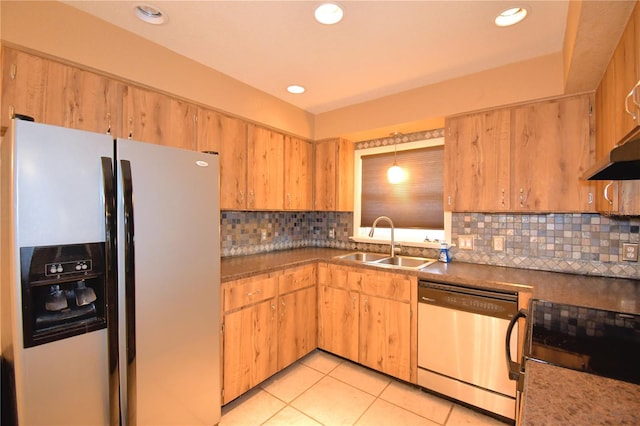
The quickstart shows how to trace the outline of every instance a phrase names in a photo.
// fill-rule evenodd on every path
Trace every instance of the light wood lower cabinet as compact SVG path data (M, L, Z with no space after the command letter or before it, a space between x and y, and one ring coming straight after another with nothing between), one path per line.
M309 265L286 270L279 278L278 319L278 370L281 370L317 348L317 308L316 265Z
M316 265L314 264L238 280L222 285L222 320L223 330L222 335L223 359L222 363L223 403L229 402L313 350L317 347L316 296Z
M318 288L319 299L318 346L322 349L353 361L358 362L359 306L359 293L322 284Z
M319 299L318 346L323 349L403 380L415 382L417 371L416 349L414 343L417 330L417 319L413 311L416 304L417 293L411 289L417 287L416 278L402 274L367 269L321 264L318 271Z

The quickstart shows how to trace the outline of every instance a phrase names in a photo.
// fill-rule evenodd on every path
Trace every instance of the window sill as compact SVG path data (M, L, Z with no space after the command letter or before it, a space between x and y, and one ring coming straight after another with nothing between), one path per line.
M398 246L405 246L425 248L431 248L440 249L440 242L435 242L431 241L427 242L413 241L402 241L398 240L394 242ZM373 238L358 236L350 236L349 239L354 242L374 244L390 244L390 239L385 239Z

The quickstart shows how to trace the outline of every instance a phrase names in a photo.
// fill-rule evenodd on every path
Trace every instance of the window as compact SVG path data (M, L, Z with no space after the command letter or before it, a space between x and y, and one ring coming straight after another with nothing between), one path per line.
M444 145L443 138L397 144L397 164L406 172L406 180L402 183L393 185L387 181L387 170L394 162L394 145L356 150L355 168L354 233L354 240L364 242L372 242L368 235L372 222L379 216L389 216L395 223L395 240L406 245L437 247L436 240L441 241L450 239L451 213L443 211ZM380 222L380 229L376 229L373 242L390 240L390 230L385 222Z
M440 145L431 147L406 150L398 152L396 161L403 171L404 178L401 182L394 184L390 183L387 177L387 171L394 162L396 155L392 153L385 153L361 156L362 163L361 184L361 227L371 226L376 218L383 215L391 216L395 226L402 228L444 229L443 192L443 171L444 147Z

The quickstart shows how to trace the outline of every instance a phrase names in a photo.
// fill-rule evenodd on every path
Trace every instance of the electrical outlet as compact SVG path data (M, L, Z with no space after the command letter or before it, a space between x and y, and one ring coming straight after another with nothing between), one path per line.
M468 236L459 236L458 239L458 248L462 250L473 250L473 243L474 241L473 236L466 235Z
M505 249L505 236L492 236L492 247L493 251L500 252L504 251Z
M622 259L625 261L630 261L637 262L638 260L638 244L636 243L623 243L623 255Z
M329 232L328 238L331 239L335 239L335 228L331 228L330 227Z
M267 231L264 229L262 229L261 232L261 242L262 242L266 241L267 235Z

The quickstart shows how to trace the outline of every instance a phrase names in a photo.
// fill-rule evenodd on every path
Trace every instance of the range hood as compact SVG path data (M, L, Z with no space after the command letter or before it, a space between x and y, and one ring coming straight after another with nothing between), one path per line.
M602 159L595 164L584 173L583 178L589 180L633 180L640 179L640 131L636 131L630 136L626 142L615 147Z

